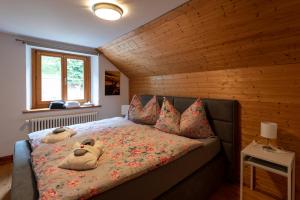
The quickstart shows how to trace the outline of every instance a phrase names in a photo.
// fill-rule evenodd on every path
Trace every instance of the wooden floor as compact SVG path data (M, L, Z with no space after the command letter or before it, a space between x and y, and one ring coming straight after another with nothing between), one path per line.
M210 200L239 200L240 198L240 191L239 193L240 188L238 184L225 184L220 188L219 188L211 198ZM243 194L244 196L243 200L280 200L277 198L275 198L269 195L262 191L253 190L255 191L250 190L250 188L246 186L244 186L243 190Z
M11 181L12 177L12 164L6 164L4 165L0 165L0 200L7 200L11 199L10 196Z
M12 175L12 164L7 164L3 165L0 165L0 200L9 200L10 198L11 179ZM217 190L211 198L210 200L239 200L239 185L229 184L224 184L222 187ZM244 200L277 200L265 194L261 191L252 191L247 187L245 185L244 190Z

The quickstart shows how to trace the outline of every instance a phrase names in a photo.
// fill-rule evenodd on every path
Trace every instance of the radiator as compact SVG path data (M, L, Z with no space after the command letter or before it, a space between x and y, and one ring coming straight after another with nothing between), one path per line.
M55 116L39 118L31 119L26 121L28 125L29 129L29 132L33 132L45 129L63 126L66 126L76 124L84 123L98 120L98 112L92 112L88 113L76 114L69 115Z

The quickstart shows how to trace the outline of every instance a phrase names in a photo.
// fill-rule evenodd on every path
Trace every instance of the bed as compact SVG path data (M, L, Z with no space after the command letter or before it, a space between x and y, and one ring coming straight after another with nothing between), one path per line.
M203 99L206 109L209 121L217 137L202 140L203 146L192 150L183 156L169 163L110 189L98 195L92 197L92 199L173 199L181 198L186 199L207 199L211 194L224 180L233 181L237 173L237 153L239 152L237 128L238 124L237 114L238 112L238 105L237 101L229 100ZM12 199L38 199L38 193L34 174L31 164L31 147L27 140L22 141L18 141L15 146L12 188ZM177 110L182 112L195 101L195 98L175 97L167 97ZM145 104L151 99L152 95L141 95L142 103ZM158 96L158 101L161 106L163 97Z

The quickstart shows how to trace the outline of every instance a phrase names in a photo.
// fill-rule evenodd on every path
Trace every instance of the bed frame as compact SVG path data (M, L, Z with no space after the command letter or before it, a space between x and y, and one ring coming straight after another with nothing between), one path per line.
M166 187L157 180L159 183L150 185L146 188L138 188L141 182L146 180L155 170L105 192L91 199L112 199L159 199L163 200L172 199L207 199L224 180L232 182L238 177L238 154L240 150L239 144L238 127L238 102L234 100L202 99L205 104L207 115L212 128L214 132L220 139L222 148L220 153L202 167L187 177L182 178L178 183L170 188ZM38 199L38 193L35 178L31 166L30 156L31 152L30 144L26 140L16 142L15 146L12 185L12 200L29 200ZM174 97L168 96L167 98L174 106L181 113L194 102L197 98L183 97ZM172 162L162 167L165 173L172 173ZM153 96L151 95L142 95L141 99L144 106ZM163 100L163 96L157 96L160 106ZM162 192L158 195L152 192L152 188ZM179 159L182 159L184 164L184 156Z

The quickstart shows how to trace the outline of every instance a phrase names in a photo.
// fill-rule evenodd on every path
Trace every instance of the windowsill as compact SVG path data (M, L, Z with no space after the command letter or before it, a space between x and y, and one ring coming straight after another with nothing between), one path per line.
M99 108L103 106L100 105L95 105L97 106L82 106L75 108L59 109L52 109L46 108L36 109L24 110L23 112L24 114L28 113L32 113L47 112L63 111L72 110L90 109Z

